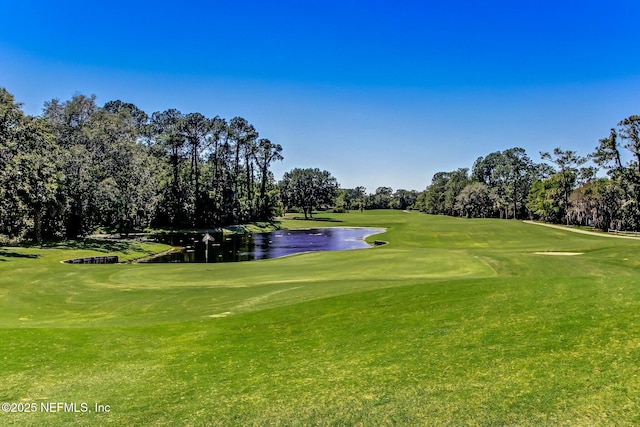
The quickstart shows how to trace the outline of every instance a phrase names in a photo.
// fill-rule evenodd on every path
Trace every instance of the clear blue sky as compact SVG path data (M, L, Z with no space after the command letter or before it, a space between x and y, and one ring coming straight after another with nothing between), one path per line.
M68 99L75 93L96 94L99 104L118 99L135 104L149 113L170 108L228 118L243 116L265 137L283 145L285 160L274 168L277 178L294 167L317 167L329 170L345 188L363 185L372 193L377 186L423 190L436 172L471 166L476 157L515 146L523 147L536 162L540 150L549 151L558 146L587 155L620 119L640 113L640 58L635 49L640 37L640 1L384 1L319 0L162 2L150 1L66 2L3 0L0 33L0 84L9 90L30 114L40 114L43 102L53 98Z

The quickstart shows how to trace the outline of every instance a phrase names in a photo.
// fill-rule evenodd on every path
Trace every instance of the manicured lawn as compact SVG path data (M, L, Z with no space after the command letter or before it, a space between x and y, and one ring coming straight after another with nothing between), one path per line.
M37 413L0 413L0 425L257 425L638 425L640 416L640 241L595 237L513 221L457 219L394 211L317 215L334 221L283 221L286 227L331 226L383 226L389 231L369 239L389 241L388 245L365 250L305 254L266 261L224 264L106 265L65 265L59 260L92 253L98 247L2 248L0 252L0 402L36 403ZM92 412L43 412L41 404L48 402L85 403ZM128 258L163 248L153 245L137 248L113 247L114 251L126 249ZM585 253L577 256L534 255L549 251ZM95 404L109 405L109 412L95 413Z

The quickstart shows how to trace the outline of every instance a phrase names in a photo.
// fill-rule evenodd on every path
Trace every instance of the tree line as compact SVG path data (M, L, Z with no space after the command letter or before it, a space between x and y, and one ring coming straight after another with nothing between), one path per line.
M370 195L363 186L344 190L330 173L316 168L293 168L278 183L270 169L274 163L283 159L281 146L259 136L256 128L241 116L229 120L170 109L147 114L133 104L117 100L98 107L95 96L76 95L64 102L57 99L45 102L41 116L28 116L7 90L0 87L0 235L7 239L72 239L99 231L127 232L147 228L207 228L272 219L284 211L299 210L308 219L316 208L331 206L335 212L371 209L416 209L427 213L471 217L535 219L559 223L589 225L602 229L640 230L640 116L631 116L619 122L589 155L581 156L574 151L557 148L550 153L540 153L541 162L535 163L522 148L516 147L479 157L471 167L436 173L424 192L379 187ZM607 177L598 177L596 166L585 166L588 160L606 172Z
M199 113L185 114L175 109L147 114L133 104L113 100L99 107L94 96L75 95L68 101L52 100L44 104L42 116L31 116L24 113L22 107L6 89L0 87L0 234L10 238L30 238L35 240L79 237L98 231L131 231L151 226L200 228L271 219L280 209L277 185L270 167L282 158L282 146L259 136L256 129L242 116L227 120L218 116L209 118Z
M604 230L640 230L640 116L633 115L620 121L616 128L612 128L608 137L600 139L598 145L593 152L583 156L574 151L556 148L551 152L540 152L540 163L534 162L523 148L517 147L491 153L477 159L471 168L460 168L454 171L436 173L427 189L419 194L413 207L427 213L469 217L484 217L540 220L571 225L588 225ZM606 176L598 176L599 169L606 171ZM585 166L591 160L592 166ZM625 163L622 158L630 158Z
M277 182L270 169L273 163L283 159L281 146L259 136L257 130L245 119L238 116L228 121L218 116L209 119L200 113L185 114L175 109L155 112L149 115L133 104L117 100L98 107L95 96L76 95L66 101L55 99L45 102L41 116L28 116L6 89L0 87L0 237L5 240L73 239L97 232L127 232L148 228L206 228L257 221L266 221L285 211L300 211L309 219L314 209L333 207L334 212L347 212L352 209L409 209L415 205L419 192L412 190L393 190L389 187L379 187L370 195L364 187L343 190L329 171L313 168L294 168Z

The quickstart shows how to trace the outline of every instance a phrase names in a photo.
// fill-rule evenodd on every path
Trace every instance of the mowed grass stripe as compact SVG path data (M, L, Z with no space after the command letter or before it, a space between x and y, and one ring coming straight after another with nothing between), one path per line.
M68 290L58 289L54 280L43 284L44 296L28 294L2 261L0 265L12 280L0 279L7 296L21 303L21 309L7 315L8 300L2 297L0 351L5 363L0 374L2 401L87 400L111 404L110 414L0 414L9 425L123 424L130 425L509 425L637 425L638 382L638 243L578 235L510 221L470 221L395 212L367 212L337 216L344 224L385 226L389 245L371 250L305 255L250 264L201 266L190 272L182 265L150 277L146 266L112 266L66 276L44 257L38 260L16 259L18 263L43 262ZM32 303L35 327L12 317ZM576 257L537 256L533 251L570 251L586 252ZM218 310L233 311L225 317L205 317ZM23 268L20 274L27 283L29 268ZM217 270L213 278L202 273Z

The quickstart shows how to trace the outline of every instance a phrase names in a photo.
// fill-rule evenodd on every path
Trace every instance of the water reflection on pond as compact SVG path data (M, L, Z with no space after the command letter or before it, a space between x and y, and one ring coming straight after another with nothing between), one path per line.
M257 233L240 235L236 234L225 236L221 233L211 234L213 240L209 242L208 253L208 262L229 262L257 260L275 258L299 253L315 251L344 250L366 248L372 246L364 241L366 236L382 233L386 230L379 228L349 228L335 227L333 228L320 228L301 230L282 230L265 233ZM205 253L206 245L202 242L203 234L173 234L166 236L160 236L159 240L165 243L181 247L174 253L153 258L145 262L167 263L174 262L205 262Z

